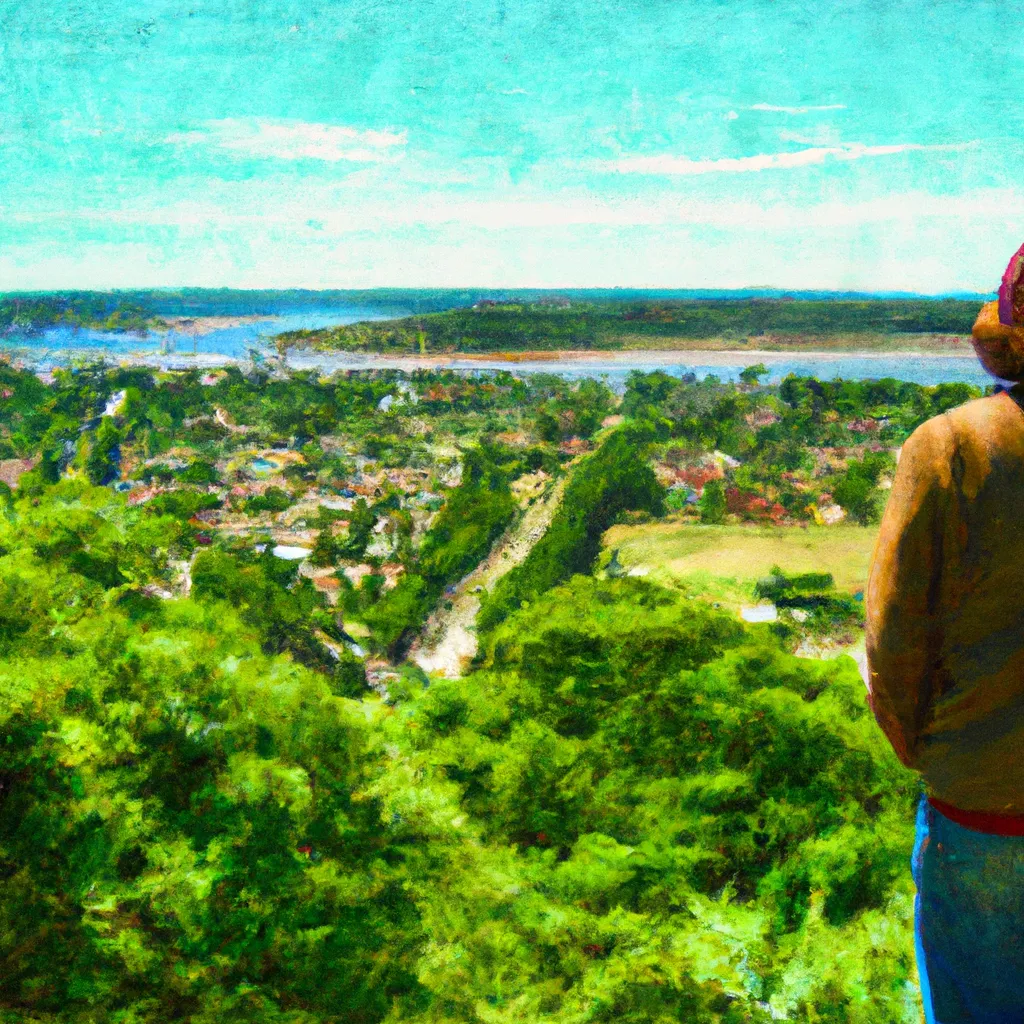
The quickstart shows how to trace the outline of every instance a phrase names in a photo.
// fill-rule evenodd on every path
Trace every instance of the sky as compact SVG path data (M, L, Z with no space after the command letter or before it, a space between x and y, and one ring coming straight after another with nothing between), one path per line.
M1009 0L815 0L0 0L0 289L171 287L759 287L917 291L991 291L1024 234L1024 106L1019 102L1024 32L1012 31L1022 6Z

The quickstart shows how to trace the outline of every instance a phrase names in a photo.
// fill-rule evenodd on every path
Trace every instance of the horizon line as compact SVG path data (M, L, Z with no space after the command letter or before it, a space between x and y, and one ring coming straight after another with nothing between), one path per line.
M904 289L819 287L805 286L790 288L768 285L720 287L716 286L546 285L390 285L352 286L253 286L184 284L180 285L143 285L95 287L60 286L44 288L20 288L0 290L0 298L27 296L49 296L65 294L85 294L106 295L140 293L223 292L307 293L312 294L337 293L398 292L550 293L555 292L583 293L606 292L774 295L780 296L823 295L933 299L964 299L993 300L997 291L974 291L967 289L951 289L935 292L921 292Z

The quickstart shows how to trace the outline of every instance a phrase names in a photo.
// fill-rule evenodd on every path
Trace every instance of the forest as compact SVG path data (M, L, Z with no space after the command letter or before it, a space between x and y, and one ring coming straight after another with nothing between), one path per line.
M382 289L355 291L182 289L90 292L0 294L0 333L35 332L59 325L120 333L167 329L171 324L163 318L265 316L335 309L365 309L368 319L335 327L286 331L274 337L280 352L293 348L420 354L427 353L593 350L751 345L752 349L817 345L872 347L880 339L924 338L944 339L969 335L978 308L976 300L769 294L703 297L698 293L589 290L553 293L531 290L491 293L477 289ZM383 311L392 317L384 322L368 318Z
M116 332L143 331L162 325L160 319L142 304L110 293L74 293L67 295L35 294L30 293L23 295L0 295L0 334L15 331L33 331L52 326L84 327Z
M367 321L330 328L284 332L275 339L279 348L307 347L325 350L390 352L394 353L497 352L561 350L618 350L642 347L670 347L714 341L734 345L749 344L754 348L792 347L815 339L817 343L850 345L850 335L863 348L865 337L910 335L969 336L977 311L977 302L954 299L897 299L825 300L777 298L713 299L657 299L601 301L553 296L529 302L481 300L469 308L458 308L382 322Z
M869 535L882 511L903 440L924 420L982 394L968 385L791 378L769 385L756 365L736 384L635 372L621 395L600 381L508 373L289 372L242 366L208 372L86 365L45 373L3 363L0 381L0 1021L45 1023L224 1022L467 1024L621 1022L918 1021L913 955L910 855L917 782L899 765L871 716L853 651L863 621L861 596L830 568L829 537ZM702 578L637 573L609 537L659 537L797 537L822 564L816 573L781 564L749 585L744 601L772 602L772 621L748 621ZM467 606L473 647L439 672L430 660ZM807 642L841 644L831 657L809 656Z

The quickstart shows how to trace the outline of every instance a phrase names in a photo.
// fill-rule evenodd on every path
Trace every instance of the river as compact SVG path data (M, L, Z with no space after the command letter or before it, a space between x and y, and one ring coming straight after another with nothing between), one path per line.
M960 381L982 386L993 382L972 354L865 353L725 351L686 352L672 351L643 351L596 353L568 353L556 357L503 359L492 357L393 356L291 350L285 363L292 368L314 368L330 372L339 370L444 368L466 372L509 371L516 374L555 373L574 379L597 376L620 391L632 369L661 370L672 375L716 376L723 380L736 381L742 368L762 362L768 367L767 381L776 382L791 373L823 379L864 379L893 378L924 384ZM0 353L41 369L96 357L113 363L129 361L171 369L189 366L209 367L256 358L277 362L272 336L284 331L319 328L365 320L383 320L400 314L355 306L244 318L204 318L205 324L162 332L120 333L58 327L31 333L10 333L0 338Z

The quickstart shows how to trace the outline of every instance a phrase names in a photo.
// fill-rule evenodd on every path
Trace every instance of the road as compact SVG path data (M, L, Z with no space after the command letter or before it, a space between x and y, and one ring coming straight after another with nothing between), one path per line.
M568 472L552 484L526 508L524 512L496 542L488 556L455 586L455 592L442 602L428 620L421 635L410 651L409 658L429 674L457 678L476 654L478 643L475 622L481 603L481 593L490 590L501 577L523 561L534 545L546 531L561 500L568 477Z

